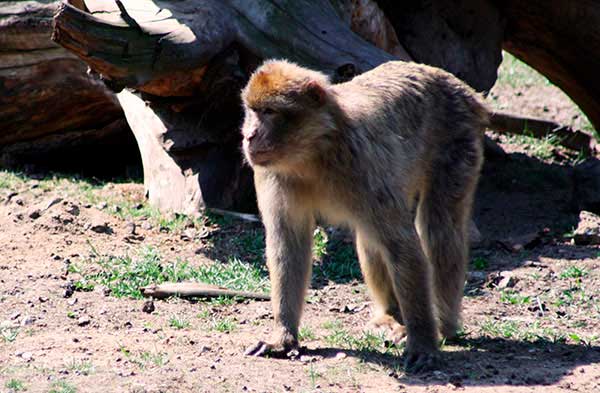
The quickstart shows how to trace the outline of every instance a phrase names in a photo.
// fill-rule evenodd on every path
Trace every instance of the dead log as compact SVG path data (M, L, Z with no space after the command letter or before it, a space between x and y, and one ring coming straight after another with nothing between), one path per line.
M506 22L506 26L503 47L508 51L534 68L567 93L586 114L596 130L600 130L600 79L597 74L600 67L600 8L597 1L533 0L524 1L516 0L497 2Z
M182 297L205 297L207 298L225 296L223 297L239 297L257 300L270 300L270 295L265 293L233 290L199 282L182 282L178 283L165 283L156 285L152 285L140 288L142 295L146 297L151 297L161 299L173 296Z
M120 99L142 152L146 188L151 200L162 209L188 212L207 207L245 211L255 208L242 201L254 198L244 187L252 188L249 169L244 166L239 151L239 125L241 120L239 90L263 58L287 58L329 74L333 81L343 81L394 58L411 59L401 42L426 26L430 14L425 13L408 29L401 30L388 20L376 2L369 0L259 0L251 2L239 0L185 0L174 2L155 0L71 0L63 5L57 15L54 40L81 58L117 92L126 87L136 89L136 97L124 92ZM474 27L468 24L461 29L471 28L473 33L467 38L455 30L450 38L451 47L444 51L414 49L420 45L430 46L428 35L423 42L410 41L414 52L424 56L416 59L449 68L458 75L464 75L477 88L491 88L500 59L501 28L495 27L486 34L482 27L498 18L493 8L487 7L481 13L485 18ZM485 54L473 59L480 47L486 47ZM453 58L450 54L461 52L461 57ZM448 31L443 22L439 31ZM439 10L434 15L437 19L441 14Z
M597 152L597 143L592 135L555 122L543 119L519 115L499 111L492 113L491 122L489 128L498 132L533 136L539 138L543 138L549 136L556 136L560 145L573 150L580 151L587 155L594 154Z
M53 15L59 7L59 1L9 2L0 6L0 165L7 166L27 164L43 161L52 161L51 156L57 157L60 148L60 153L73 152L84 146L109 146L116 138L122 145L132 141L127 124L119 121L125 118L113 93L103 84L86 74L87 66L73 54L51 41Z

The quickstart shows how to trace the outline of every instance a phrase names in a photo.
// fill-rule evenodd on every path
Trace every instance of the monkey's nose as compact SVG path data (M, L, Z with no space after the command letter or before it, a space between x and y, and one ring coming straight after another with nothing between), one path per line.
M255 129L250 132L245 134L244 133L244 138L246 141L250 141L255 138L257 134L257 130Z

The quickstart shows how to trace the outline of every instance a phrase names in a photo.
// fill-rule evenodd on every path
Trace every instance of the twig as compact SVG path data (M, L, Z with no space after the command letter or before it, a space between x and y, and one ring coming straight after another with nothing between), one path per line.
M232 290L216 286L198 282L182 282L178 283L165 283L157 285L156 284L139 288L144 297L151 297L160 299L172 296L185 297L217 297L221 296L230 297L240 297L258 300L270 300L270 295L262 293L244 291Z

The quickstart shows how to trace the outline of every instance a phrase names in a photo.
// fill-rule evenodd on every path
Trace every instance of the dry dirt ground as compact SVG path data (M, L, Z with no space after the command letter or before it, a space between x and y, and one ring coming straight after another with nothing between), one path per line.
M154 300L154 310L141 298L137 287L156 281L198 279L233 288L261 291L269 289L262 257L264 243L261 225L211 215L195 218L162 216L144 203L142 185L0 171L0 392L402 392L600 392L600 249L596 246L574 246L570 239L577 222L578 212L572 208L572 163L577 159L549 142L489 134L508 154L486 161L475 209L475 219L484 239L474 249L464 298L464 332L457 342L443 343L444 364L439 370L414 377L402 372L402 348L391 345L381 333L362 330L371 315L371 305L348 239L330 228L315 233L315 265L301 330L303 355L293 360L244 358L244 349L270 333L272 316L267 302L228 299ZM500 82L489 97L494 106L529 114L536 114L585 128L585 121L563 95L511 58L503 66Z

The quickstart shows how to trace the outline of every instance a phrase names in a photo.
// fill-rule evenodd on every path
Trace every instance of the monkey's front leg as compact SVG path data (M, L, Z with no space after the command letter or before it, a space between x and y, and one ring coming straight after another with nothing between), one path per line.
M298 329L311 268L312 233L314 229L314 221L311 215L294 213L281 209L275 209L271 206L267 209L261 209L266 230L266 250L271 286L271 300L273 309L275 328L271 339L266 342L260 341L246 351L246 355L259 356L267 355L277 357L285 356L293 349L298 348Z

